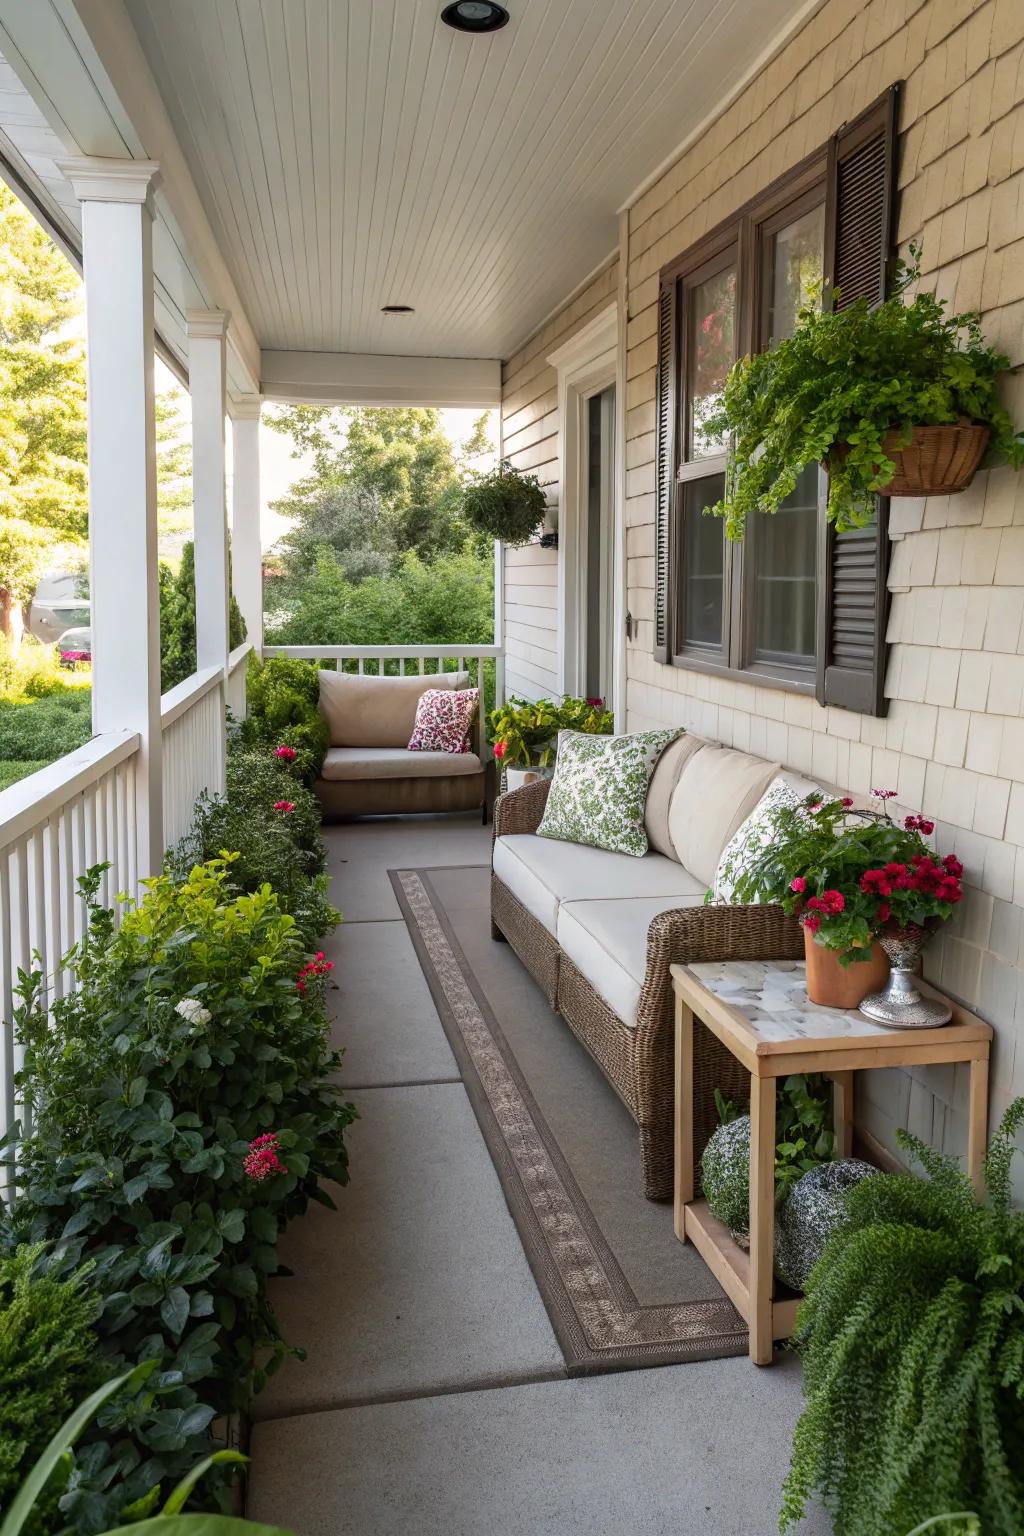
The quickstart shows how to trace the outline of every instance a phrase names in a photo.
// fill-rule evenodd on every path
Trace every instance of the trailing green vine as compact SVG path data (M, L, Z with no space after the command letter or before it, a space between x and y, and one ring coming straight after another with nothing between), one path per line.
M817 301L801 310L796 331L766 351L739 359L729 374L720 406L703 423L703 432L712 439L734 435L725 497L709 511L725 518L728 538L741 539L748 514L777 512L807 465L829 461L828 515L839 530L869 524L874 514L874 496L891 480L895 466L882 447L883 439L894 428L901 433L901 447L910 441L911 427L955 423L962 418L991 428L990 453L1018 468L1024 463L1024 443L997 395L997 379L1010 365L1010 358L986 345L976 313L946 315L946 304L932 293L918 292L909 304L904 298L920 276L920 246L910 245L910 262L899 262L891 296L872 309L863 297L845 308L823 310ZM835 456L836 445L846 445L848 451Z

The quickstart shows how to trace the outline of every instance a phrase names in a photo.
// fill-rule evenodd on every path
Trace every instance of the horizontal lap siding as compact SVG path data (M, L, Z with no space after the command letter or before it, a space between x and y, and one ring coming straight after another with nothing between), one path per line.
M545 359L616 296L617 263L606 267L503 366L502 435L504 455L518 468L537 476L553 509L558 509L560 493L558 456L557 375ZM533 545L506 551L504 591L507 689L530 699L559 694L557 590L558 552Z

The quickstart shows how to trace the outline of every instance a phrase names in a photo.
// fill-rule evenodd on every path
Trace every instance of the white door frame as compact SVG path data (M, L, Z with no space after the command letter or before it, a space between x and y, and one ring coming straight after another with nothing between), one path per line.
M585 593L585 541L582 536L587 489L583 475L586 446L582 417L587 399L612 385L618 386L618 304L610 304L546 359L558 371L559 466L560 470L558 592L558 681L563 695L579 695L584 689L582 642L585 621L581 600ZM625 534L618 442L613 443L613 531L612 569L619 567L618 546ZM615 580L612 618L612 680L619 677L624 661L624 606L619 582Z

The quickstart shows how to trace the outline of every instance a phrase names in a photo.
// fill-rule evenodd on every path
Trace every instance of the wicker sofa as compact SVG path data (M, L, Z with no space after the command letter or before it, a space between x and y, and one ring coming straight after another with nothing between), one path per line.
M488 763L479 709L471 729L470 751L459 753L408 750L420 695L429 688L461 689L471 686L468 672L398 677L359 676L329 671L320 671L320 710L328 725L331 740L321 772L314 784L326 821L353 816L480 810L486 823L492 791L493 761Z
M704 960L803 957L800 926L775 906L711 906L703 902L722 851L781 767L696 738L694 752L669 791L678 846L655 835L650 819L660 763L648 797L648 833L653 850L641 859L537 837L551 782L540 781L499 797L495 804L491 888L492 937L507 941L622 1099L638 1126L644 1192L649 1199L669 1199L673 1181L674 1011L669 965ZM716 1123L714 1087L744 1103L750 1086L734 1060L707 1030L697 1029L694 1068L695 1133L701 1150ZM698 868L687 868L680 853Z

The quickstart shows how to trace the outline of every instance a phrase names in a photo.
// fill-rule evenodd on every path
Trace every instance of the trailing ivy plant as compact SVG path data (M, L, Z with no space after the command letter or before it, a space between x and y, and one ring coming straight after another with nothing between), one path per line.
M474 476L464 489L464 516L474 530L509 545L522 545L534 536L543 522L547 509L546 497L536 476L525 474L516 468L507 460L503 460L495 470Z
M924 291L905 303L909 288L920 279L920 246L910 245L910 261L898 263L891 296L873 309L863 297L846 307L823 310L819 301L801 310L795 332L759 354L739 359L729 374L719 408L710 414L703 428L710 437L734 436L725 496L710 512L725 517L728 538L741 539L749 514L774 514L793 491L804 467L829 461L828 515L839 530L867 525L874 515L874 497L890 480L896 467L881 445L888 431L898 430L902 447L910 441L911 427L956 423L961 417L991 429L990 453L1018 468L1024 463L1024 444L997 395L996 380L1011 364L1008 357L985 344L977 314L946 315L946 302Z
M951 1510L974 1510L986 1536L1018 1536L1024 1528L1024 1212L1011 1209L1010 1171L1015 1137L1024 1122L1024 1098L1009 1107L990 1146L985 1168L987 1201L980 1204L959 1165L903 1131L899 1142L923 1167L928 1177L880 1174L855 1185L847 1195L847 1223L831 1238L811 1278L795 1336L804 1362L806 1405L797 1426L779 1526L786 1532L799 1520L811 1496L820 1495L832 1512L836 1536L891 1536Z
M47 1242L53 1277L78 1276L97 1301L98 1354L114 1368L152 1359L158 1366L141 1399L112 1401L83 1438L60 1510L76 1532L103 1531L210 1450L213 1418L243 1408L287 1353L270 1304L266 1281L278 1269L277 1243L282 1227L314 1198L331 1205L321 1181L348 1182L344 1131L356 1115L337 1082L341 1058L328 1048L323 998L329 964L321 954L311 960L294 923L268 886L248 895L231 890L229 856L195 867L181 884L166 875L151 881L139 906L126 902L120 919L95 903L99 869L82 882L90 905L87 932L68 960L77 987L45 1009L38 975L25 978L15 1024L26 1054L17 1089L32 1111L32 1133L17 1146L20 1194L0 1225L0 1246Z

